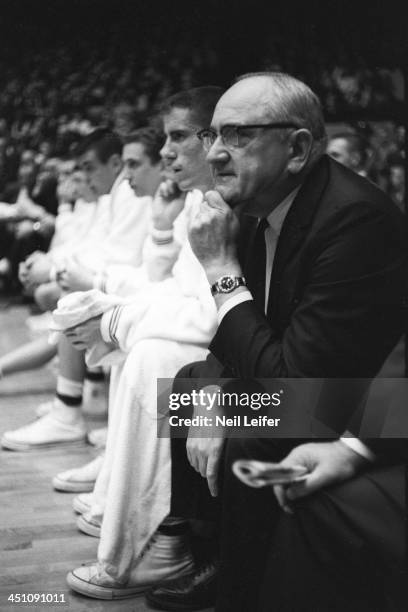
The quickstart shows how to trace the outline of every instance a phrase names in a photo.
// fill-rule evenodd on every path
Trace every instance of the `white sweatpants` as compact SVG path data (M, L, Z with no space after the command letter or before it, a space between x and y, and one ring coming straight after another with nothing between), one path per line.
M170 439L157 437L158 420L156 412L157 390L157 378L173 378L179 369L187 363L204 359L208 351L201 347L160 339L149 339L138 342L129 354L123 365L113 368L111 380L108 435L104 462L94 488L94 503L91 514L103 517L101 536L98 552L98 561L102 569L119 581L126 582L131 576L132 568L136 566L140 554L146 544L170 510L171 472ZM159 419L160 427L168 428L167 419Z

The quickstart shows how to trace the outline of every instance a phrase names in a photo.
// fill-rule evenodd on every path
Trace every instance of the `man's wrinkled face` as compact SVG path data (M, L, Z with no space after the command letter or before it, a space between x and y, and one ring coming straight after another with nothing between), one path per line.
M211 182L211 174L209 166L206 160L206 154L196 134L203 126L198 125L189 109L174 107L168 114L163 117L164 129L166 140L160 153L165 165L165 171L178 185L181 191L186 191L204 186L206 189Z
M222 142L222 138L218 137L209 151L207 158L212 167L215 188L227 203L233 206L238 203L249 200L273 200L287 176L287 163L289 159L289 147L286 139L282 139L281 134L275 129L252 128L247 130L241 129L239 146L227 146ZM228 125L265 124L282 121L277 107L273 117L271 100L265 92L265 86L248 78L235 84L221 98L216 107L210 127L218 134L223 127Z
M122 158L124 165L124 174L133 190L138 197L149 196L153 196L160 182L161 163L153 164L150 158L146 153L144 145L140 142L125 144L123 151Z
M97 197L104 195L109 193L117 177L117 164L114 155L109 158L106 163L101 162L98 157L95 150L91 149L83 154L79 160L79 165L81 169L85 174L90 188Z

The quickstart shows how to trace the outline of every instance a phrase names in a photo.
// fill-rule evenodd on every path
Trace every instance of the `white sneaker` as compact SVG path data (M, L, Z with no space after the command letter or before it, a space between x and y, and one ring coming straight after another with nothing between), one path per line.
M59 400L54 396L55 397L51 400L47 401L40 404L36 407L35 412L36 416L39 418L48 414L53 410L55 403Z
M100 537L103 515L93 515L90 510L79 516L76 523L79 530L88 535L95 537Z
M92 445L98 448L103 448L106 446L107 434L107 426L102 428L94 429L88 432L88 442Z
M26 324L30 332L35 334L48 333L53 321L51 313L49 311L36 315L29 316L26 320Z
M78 513L78 514L82 514L86 513L90 511L93 503L93 493L82 493L74 497L72 504L74 511Z
M113 578L100 568L98 563L84 565L71 571L67 576L67 582L70 588L79 593L98 599L105 599L109 600L125 598L140 594L158 583L176 579L189 575L194 571L194 563L186 536L182 535L172 536L165 535L158 532L152 538L136 566L132 571L129 579L126 583L121 583Z
M88 416L96 418L106 417L108 413L108 384L106 380L96 382L85 379L83 390L83 413Z
M38 418L50 413L53 407L54 403L54 399L46 402L44 402L38 405L35 410L35 413Z
M52 480L53 487L59 491L86 493L92 491L103 462L104 457L104 453L102 453L90 462L78 468L71 469L57 474Z
M60 447L66 445L82 444L86 438L86 428L81 418L74 424L67 424L58 420L51 414L48 414L27 425L13 431L5 432L1 440L1 446L9 450L26 451L40 449Z

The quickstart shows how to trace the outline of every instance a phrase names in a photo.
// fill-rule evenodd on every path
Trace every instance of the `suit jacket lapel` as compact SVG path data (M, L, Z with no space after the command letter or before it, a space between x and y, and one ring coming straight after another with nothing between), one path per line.
M279 237L274 259L268 304L268 314L272 314L277 300L282 274L286 264L290 259L293 253L297 252L305 237L308 228L312 222L315 213L320 201L324 189L327 183L329 170L327 156L323 156L316 166L310 173L298 193L286 217Z

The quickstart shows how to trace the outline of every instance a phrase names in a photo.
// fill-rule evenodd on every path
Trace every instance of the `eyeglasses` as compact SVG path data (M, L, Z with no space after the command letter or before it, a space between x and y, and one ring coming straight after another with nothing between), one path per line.
M210 128L203 129L196 133L202 143L205 151L208 152L211 148L219 135L224 146L231 149L243 147L250 138L251 136L248 132L254 129L280 129L291 128L298 129L300 127L290 122L274 122L276 123L260 124L230 125L226 125L221 128L219 134L214 130Z

